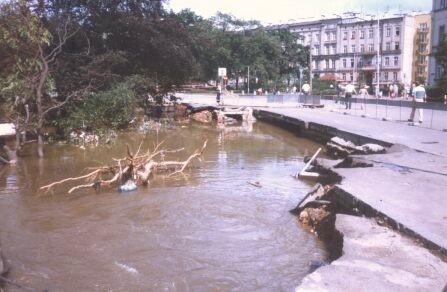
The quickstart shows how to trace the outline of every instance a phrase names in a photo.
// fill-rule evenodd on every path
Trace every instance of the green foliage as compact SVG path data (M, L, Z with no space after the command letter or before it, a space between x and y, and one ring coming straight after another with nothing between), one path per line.
M92 94L84 103L72 106L69 110L69 114L54 121L54 125L62 129L66 134L76 129L85 128L98 132L107 129L120 129L125 127L131 119L135 105L135 95L130 86L129 82L120 83L107 90Z
M447 37L444 37L440 42L436 48L434 55L434 56L436 60L436 65L441 67L441 69L442 75L435 81L437 82L437 86L441 88L445 93L447 90Z
M333 95L337 94L337 89L336 91L337 86L336 82L333 80L329 80L313 79L312 82L312 93L315 95ZM331 87L332 84L332 89Z
M446 92L442 87L438 86L426 86L425 88L427 96L428 101L439 102L444 102L444 96L446 93Z
M39 49L48 47L52 40L52 36L48 30L44 27L39 17L32 11L29 1L21 0L4 3L0 3L0 56L0 82L1 94L11 101L17 96L23 97L27 99L35 98L34 90L35 84L35 76L41 72L43 66L42 61L37 57L39 53Z

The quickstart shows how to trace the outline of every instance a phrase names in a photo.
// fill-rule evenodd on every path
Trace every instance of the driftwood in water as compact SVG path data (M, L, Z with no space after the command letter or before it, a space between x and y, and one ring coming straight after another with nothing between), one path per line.
M173 176L183 172L191 163L195 159L199 159L207 144L206 140L202 146L193 153L184 161L156 161L155 158L162 158L167 154L180 152L184 148L173 150L159 149L162 143L156 146L154 150L150 151L149 148L144 154L141 150L141 144L135 154L132 154L128 146L127 149L127 156L119 159L113 159L116 165L110 166L93 168L93 170L87 174L80 176L63 179L41 187L39 191L50 192L54 187L72 182L84 182L69 189L67 193L71 193L77 190L87 188L92 188L99 190L104 187L109 187L121 185L129 181L133 181L138 185L147 185L150 175L154 172L163 172L168 173L168 176Z

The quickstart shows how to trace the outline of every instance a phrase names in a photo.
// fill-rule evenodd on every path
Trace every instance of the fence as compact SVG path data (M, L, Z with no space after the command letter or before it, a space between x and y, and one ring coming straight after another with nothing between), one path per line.
M418 103L414 104L412 100L399 98L392 99L386 98L380 98L380 99L368 97L369 98L352 98L351 108L346 109L346 104L344 99L339 100L335 97L324 96L322 103L328 110L342 114L347 114L359 116L367 118L379 119L385 121L393 121L438 130L447 131L447 104L430 102L428 103ZM413 119L414 123L409 120L414 106L416 106ZM422 109L422 117L419 116L419 109ZM418 122L422 119L422 123Z

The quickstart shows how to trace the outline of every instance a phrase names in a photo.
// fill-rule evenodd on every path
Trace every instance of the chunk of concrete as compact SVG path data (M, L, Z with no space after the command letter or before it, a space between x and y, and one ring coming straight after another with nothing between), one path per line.
M447 274L447 264L424 248L419 246L413 241L385 227L379 226L374 220L370 219L346 215L336 215L336 227L343 235L343 255L329 265L321 267L304 278L301 285L294 291L441 291L446 284Z

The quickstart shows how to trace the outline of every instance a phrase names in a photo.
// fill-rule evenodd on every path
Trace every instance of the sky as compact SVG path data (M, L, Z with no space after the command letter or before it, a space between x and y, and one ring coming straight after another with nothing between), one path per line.
M310 17L321 18L325 17L330 18L338 14L349 11L369 13L382 13L388 10L392 13L405 12L430 12L432 5L432 0L169 0L167 7L177 12L183 9L189 8L197 14L207 18L211 17L218 11L231 14L239 18L246 20L258 20L265 24L275 24L310 20Z

